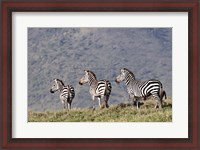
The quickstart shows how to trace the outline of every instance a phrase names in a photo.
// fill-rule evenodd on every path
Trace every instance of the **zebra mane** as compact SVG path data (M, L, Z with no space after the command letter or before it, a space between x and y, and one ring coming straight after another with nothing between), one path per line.
M64 84L62 80L58 79L55 79L62 84L64 87Z
M134 76L133 72L126 68L124 68L122 69L128 72L129 72L129 73L135 80L135 74Z
M95 73L89 70L85 70L89 73L92 74L92 77L93 75L96 80L96 76Z

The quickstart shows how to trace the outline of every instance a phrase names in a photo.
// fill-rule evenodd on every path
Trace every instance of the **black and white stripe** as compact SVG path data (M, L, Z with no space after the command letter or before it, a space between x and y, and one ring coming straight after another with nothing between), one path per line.
M95 98L97 97L99 101L99 105L101 108L101 100L105 101L104 102L105 107L109 108L108 102L112 87L111 88L111 83L107 80L97 80L96 76L92 71L88 70L83 70L85 71L85 75L80 79L79 84L81 85L85 83L89 83L90 88L89 90L91 97L92 95L93 104L93 108L95 108Z
M52 88L50 90L51 93L53 93L57 91L60 91L60 99L63 105L63 106L65 110L67 104L67 108L70 109L71 109L71 105L72 101L75 96L75 91L73 87L71 86L73 85L69 85L65 86L62 80L58 79L54 79L53 82Z
M118 83L122 81L124 81L127 86L127 90L130 98L134 100L132 101L136 101L137 107L138 109L138 100L141 98L147 99L145 98L151 95L155 98L156 102L155 108L160 107L158 108L162 108L162 99L165 94L165 98L166 96L166 94L164 90L163 89L162 84L160 81L153 79L145 81L143 81L135 80L135 77L133 73L129 70L125 68L124 68L119 71L121 72L119 76L118 75L115 81Z

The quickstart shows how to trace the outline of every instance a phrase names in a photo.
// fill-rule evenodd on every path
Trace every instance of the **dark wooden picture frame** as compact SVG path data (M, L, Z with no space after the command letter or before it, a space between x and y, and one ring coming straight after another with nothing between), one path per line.
M0 136L2 149L27 148L55 148L53 149L62 148L69 149L76 148L81 149L107 148L109 149L114 148L119 148L124 149L128 148L135 149L179 149L177 148L186 149L191 149L195 150L200 149L200 133L200 122L199 90L199 46L199 0L132 0L126 0L122 1L118 0L103 0L99 1L81 0L31 0L27 1L23 0L6 0L1 2L1 29L2 33L1 38L0 68L1 94L0 103L1 109L0 122L1 120L0 129L1 131ZM108 138L100 139L77 139L61 138L57 139L29 138L12 138L12 12L70 12L72 11L79 12L188 12L189 16L189 34L188 61L189 70L188 74L189 80L188 89L189 97L188 95L189 109L189 123L188 121L189 129L188 138L175 139L173 138L161 138L151 139L145 138L139 139L135 138L131 139L130 138L126 139L123 138L119 139L112 139Z

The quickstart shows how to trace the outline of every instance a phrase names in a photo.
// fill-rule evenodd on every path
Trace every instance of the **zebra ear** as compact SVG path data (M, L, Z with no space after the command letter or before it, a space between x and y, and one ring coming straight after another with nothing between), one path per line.
M123 68L120 70L122 74L123 73L125 73L123 72L127 69L125 68Z
M85 73L88 73L88 70L84 70Z

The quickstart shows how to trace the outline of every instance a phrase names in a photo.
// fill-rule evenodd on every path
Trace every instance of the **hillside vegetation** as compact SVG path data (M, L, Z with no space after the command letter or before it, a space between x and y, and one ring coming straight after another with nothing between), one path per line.
M111 105L108 109L106 108L98 108L98 107L94 110L90 108L73 108L70 110L63 110L55 112L45 111L47 112L37 112L29 111L28 114L28 121L31 122L172 122L172 100L169 98L163 101L163 109L154 109L155 101L152 99L144 102L138 110L136 108L129 104L123 104L123 103L116 105Z

